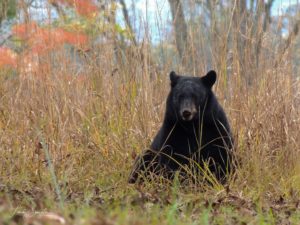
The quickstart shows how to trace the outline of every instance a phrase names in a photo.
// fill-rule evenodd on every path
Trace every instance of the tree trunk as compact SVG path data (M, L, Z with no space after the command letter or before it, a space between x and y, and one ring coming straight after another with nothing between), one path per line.
M183 10L182 4L181 4L180 0L168 0L170 5L173 21L173 25L175 29L175 36L177 49L180 57L184 62L185 53L187 48L188 40L187 26L184 15Z
M119 0L121 5L122 5L122 10L124 18L126 25L130 31L130 36L135 46L137 46L137 43L135 35L133 31L131 23L129 17L128 10L126 4L124 0Z
M246 48L247 40L245 37L247 37L246 30L247 32L247 13L246 0L235 0L233 4L235 6L233 14L233 29L234 39L236 51L238 58L238 68L239 74L243 74L247 81L247 83L251 83L251 81L249 75L251 73L248 68L249 66L249 62L247 62L245 48Z

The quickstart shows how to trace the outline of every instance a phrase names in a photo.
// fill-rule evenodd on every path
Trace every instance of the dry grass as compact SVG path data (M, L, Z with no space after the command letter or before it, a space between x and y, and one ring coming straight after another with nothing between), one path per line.
M169 88L168 73L172 70L185 73L182 65L172 67L171 58L161 69L156 69L151 54L151 46L145 44L141 47L122 52L122 59L116 63L113 44L98 45L83 57L85 61L80 75L75 75L77 63L67 59L64 51L41 58L44 66L36 72L14 76L9 72L1 71L0 94L0 162L0 222L11 221L10 217L17 212L44 211L52 211L62 214L70 224L193 224L247 224L298 224L300 220L300 163L300 107L299 83L292 71L290 53L292 45L281 55L280 48L271 52L262 59L261 67L256 68L249 63L254 82L248 86L245 76L245 71L239 67L239 52L232 47L231 74L226 74L227 54L223 47L218 51L214 50L214 68L219 74L215 91L230 120L235 139L235 150L240 166L236 172L236 177L226 186L196 188L187 186L183 187L176 183L169 185L163 183L134 186L127 185L127 178L135 156L148 146L162 122L166 98ZM205 74L206 66L200 65L193 70ZM215 46L222 46L222 37L216 40ZM266 42L263 49L272 49L271 45Z

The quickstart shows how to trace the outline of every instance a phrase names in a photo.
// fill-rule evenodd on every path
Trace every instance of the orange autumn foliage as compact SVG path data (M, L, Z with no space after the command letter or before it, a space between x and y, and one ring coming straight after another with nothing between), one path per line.
M64 50L65 43L71 45L81 49L86 49L89 39L87 35L82 33L67 31L62 28L54 28L42 27L38 25L34 22L31 23L15 25L12 29L13 35L17 38L21 40L26 48L20 55L18 63L18 69L23 78L38 78L44 79L43 74L47 74L51 70L50 66L52 65L47 62L39 60L41 56L47 56L48 52ZM9 52L7 50L6 54L2 54L1 51L0 60L1 60L0 65L1 66L5 59L5 64L9 64L15 66L17 65L12 59L6 56ZM34 75L38 75L37 77Z
M14 68L18 67L17 66L17 59L16 55L13 51L8 48L4 47L0 47L0 68L1 68L5 66L10 66Z
M48 52L49 51L61 47L65 44L69 44L75 46L79 48L83 48L88 41L87 35L79 33L66 31L61 28L50 29L38 27L35 22L28 24L20 24L13 27L13 34L17 37L24 41L26 41L32 52L39 53L39 54Z
M60 37L60 40L66 43L76 46L81 46L81 47L88 42L88 38L87 35L78 33L69 32L62 29L57 29L55 30L56 34Z
M14 26L13 26L12 30L13 34L22 40L25 40L29 38L39 29L38 25L34 22L29 22L31 23L22 24L18 24Z
M50 0L50 1L59 3L64 4L71 7L74 7L76 11L79 15L87 17L91 17L95 16L98 12L99 9L98 8L92 0Z

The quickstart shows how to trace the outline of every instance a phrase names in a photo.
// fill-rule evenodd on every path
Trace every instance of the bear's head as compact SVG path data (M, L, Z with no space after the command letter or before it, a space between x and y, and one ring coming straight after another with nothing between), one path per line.
M173 70L170 74L171 86L171 90L172 96L170 100L176 112L178 118L183 121L192 121L197 118L198 118L201 111L205 111L207 104L208 99L212 92L211 90L216 80L216 72L212 70L208 72L205 76L201 77L190 77L177 75Z

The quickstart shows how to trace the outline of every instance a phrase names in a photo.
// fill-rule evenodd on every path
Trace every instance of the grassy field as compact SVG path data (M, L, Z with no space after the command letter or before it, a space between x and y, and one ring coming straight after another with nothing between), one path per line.
M235 139L235 153L240 162L234 178L226 185L182 185L175 181L171 184L166 182L147 183L143 185L128 185L127 180L133 161L137 154L147 147L161 124L164 111L166 96L169 90L168 68L157 73L150 74L147 64L125 63L118 68L114 68L109 54L98 66L92 58L85 67L86 74L75 77L70 76L72 63L63 61L64 55L57 55L57 62L62 60L60 66L48 65L40 74L30 75L26 77L9 75L9 71L3 71L0 84L1 97L0 112L0 149L0 221L7 224L36 222L53 224L52 218L43 218L41 212L53 212L65 219L67 224L300 224L300 203L299 199L300 181L300 139L299 82L294 78L289 64L274 68L270 67L248 88L242 81L242 74L234 73L228 82L222 70L218 70L218 82L214 89L230 120Z
M127 180L135 157L148 146L162 123L167 95L169 91L169 71L174 70L180 74L188 72L182 64L174 65L170 56L162 67L157 65L151 44L147 43L121 51L117 64L114 43L98 44L80 53L82 68L78 71L78 61L70 59L69 52L62 49L38 57L37 64L29 64L25 54L18 62L17 72L6 69L0 70L0 224L97 224L104 225L159 224L300 224L300 80L293 71L292 56L295 38L288 39L286 47L270 45L274 38L267 36L261 47L269 53L261 55L259 68L251 63L252 45L244 47L244 56L249 64L240 67L240 53L235 45L227 47L223 40L228 37L226 32L214 41L212 65L219 75L214 90L230 121L235 141L235 155L240 165L227 185L183 184L161 180L140 185L128 185ZM194 65L191 75L200 76L206 74L208 67L204 64ZM230 47L231 53L229 74L228 51Z

